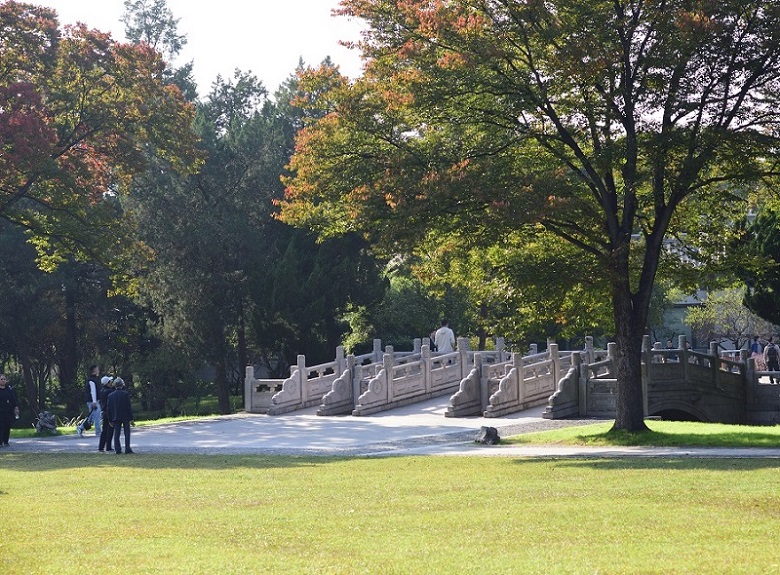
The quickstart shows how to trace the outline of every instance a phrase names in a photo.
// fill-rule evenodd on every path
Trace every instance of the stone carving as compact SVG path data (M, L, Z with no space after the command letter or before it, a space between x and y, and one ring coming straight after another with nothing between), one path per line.
M459 390L450 398L449 404L445 412L445 416L450 417L460 417L466 415L472 415L479 412L481 406L480 391L481 387L480 383L481 379L479 370L475 367L471 371L467 377L462 379L459 386Z

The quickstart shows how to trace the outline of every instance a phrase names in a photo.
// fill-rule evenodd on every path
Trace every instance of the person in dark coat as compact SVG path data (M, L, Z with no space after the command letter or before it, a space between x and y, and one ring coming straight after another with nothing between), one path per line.
M109 414L109 420L113 428L113 434L114 448L117 455L122 453L120 438L121 429L124 428L125 446L125 453L128 454L134 453L130 446L130 425L134 418L129 394L125 389L125 383L121 378L117 377L114 381L114 391L108 395L107 402L107 407Z
M18 400L14 391L8 384L6 375L0 372L0 447L9 447L10 431L14 417L19 415L19 411Z
M103 376L101 380L101 388L99 394L99 403L101 408L102 422L102 426L98 449L101 452L111 448L112 436L113 431L110 422L107 407L107 401L108 397L114 390L113 381L113 377L107 376Z

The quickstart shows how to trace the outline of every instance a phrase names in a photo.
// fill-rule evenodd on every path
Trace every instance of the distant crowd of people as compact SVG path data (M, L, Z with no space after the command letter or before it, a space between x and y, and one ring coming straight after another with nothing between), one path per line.
M750 354L755 363L756 370L774 372L780 371L780 348L774 341L772 336L769 337L765 345L762 345L759 336L754 336L750 345ZM780 381L772 375L770 375L770 383L774 384Z
M131 425L134 421L130 396L125 387L125 383L122 378L105 375L101 378L99 374L99 369L96 364L89 367L89 374L84 391L84 398L87 405L88 415L84 422L77 426L77 432L81 437L89 424L94 425L95 435L99 438L98 451L102 452L111 451L113 442L113 449L116 454L123 453L120 438L124 431L124 453L129 454L134 453L130 445Z

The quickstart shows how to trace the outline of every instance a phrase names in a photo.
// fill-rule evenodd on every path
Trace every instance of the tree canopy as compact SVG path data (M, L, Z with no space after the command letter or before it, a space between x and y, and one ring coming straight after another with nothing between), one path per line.
M644 429L640 366L642 339L647 323L653 283L663 260L673 260L701 275L704 264L724 258L717 248L725 218L743 198L742 183L777 176L780 81L780 4L754 0L644 2L637 0L564 0L517 2L513 0L343 0L341 14L365 19L367 30L359 46L367 60L364 76L353 83L332 81L318 100L325 115L300 132L281 216L287 221L311 226L325 235L358 229L390 251L411 249L430 228L469 242L496 243L511 231L553 233L596 262L596 273L612 300L618 385L616 429ZM696 259L692 266L680 253L690 246Z
M746 255L739 269L740 278L745 282L744 303L748 309L762 318L776 325L780 325L780 214L774 207L762 211L746 229L747 234L745 242L733 247ZM759 265L749 265L755 261Z
M191 128L194 109L184 101L178 88L162 81L165 64L158 53L149 46L117 43L109 35L80 25L60 29L54 11L8 0L0 5L0 217L30 230L42 254L62 251L100 255L121 248L122 227L112 225L118 214L115 197L126 190L131 176L144 169L150 150L177 169L186 172L198 165L194 149L195 138Z
M709 341L727 339L732 345L733 349L741 349L748 344L751 338L757 335L763 338L767 338L773 335L774 324L761 318L744 305L745 290L740 288L730 288L710 293L702 305L689 308L685 317L685 322L701 333L705 334Z

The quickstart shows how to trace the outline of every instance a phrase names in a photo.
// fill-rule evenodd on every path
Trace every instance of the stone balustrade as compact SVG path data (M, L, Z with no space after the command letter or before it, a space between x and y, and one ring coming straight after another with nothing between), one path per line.
M548 341L548 350L540 354L533 348L531 354L524 356L518 353L511 354L507 360L489 364L481 351L476 353L472 368L461 381L458 390L450 399L445 415L449 417L460 417L478 415L486 417L498 417L539 405L544 405L555 390L562 367L562 358L566 358L566 365L570 363L571 353L560 354L557 344Z
M338 348L335 361L315 366L306 366L304 355L299 357L288 378L283 380L255 379L253 368L248 366L245 381L245 407L248 412L280 414L318 404L318 415L339 415L344 414L365 415L434 397L451 393L457 389L458 383L474 364L475 352L470 351L468 339L459 337L456 352L438 353L430 351L430 339L415 339L412 351L396 352L390 345L382 352L380 340L375 340L372 352L344 357L343 348ZM510 355L505 349L503 338L498 338L493 351L478 352L484 365L502 365Z
M458 349L450 353L431 353L428 338L415 340L413 351L395 352L390 345L383 351L379 340L375 340L372 352L358 356L345 356L342 348L337 349L335 361L307 367L304 356L299 356L287 379L255 379L253 369L248 366L246 376L246 412L278 414L318 405L317 415L365 415L446 394L451 395L445 414L449 417L473 416L496 417L546 403L545 418L586 417L614 418L617 398L616 347L613 342L604 350L594 350L592 338L586 338L585 350L561 353L554 342L548 341L547 350L539 354L533 344L529 354L509 353L499 339L494 351L471 352L465 339L458 339ZM645 414L685 412L698 420L734 423L780 424L780 387L771 383L770 376L780 379L780 373L758 371L745 350L737 356L722 357L713 342L707 352L689 350L684 336L680 336L678 349L667 349L645 337L642 350L642 383Z

